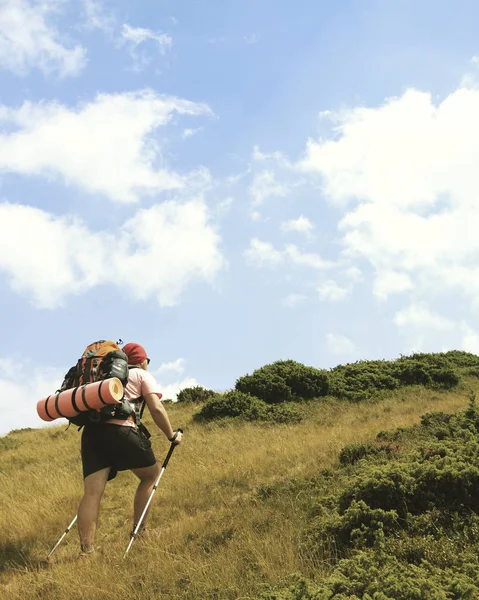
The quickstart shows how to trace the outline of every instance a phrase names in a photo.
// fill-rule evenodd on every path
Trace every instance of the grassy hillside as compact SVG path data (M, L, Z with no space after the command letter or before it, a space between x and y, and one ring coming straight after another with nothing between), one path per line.
M203 422L194 417L202 405L183 403L167 406L173 424L185 429L184 443L176 449L159 487L151 517L149 538L136 541L126 561L122 559L131 526L131 512L136 479L124 472L108 485L102 505L97 541L101 551L96 556L78 560L78 536L72 530L47 566L45 557L76 512L82 489L79 449L80 435L73 426L13 432L0 440L0 580L3 598L71 599L75 598L194 599L278 598L282 600L368 598L379 600L403 596L379 595L386 574L392 572L390 556L398 557L404 572L398 579L405 582L412 573L419 582L407 598L476 598L473 578L478 569L472 557L477 551L474 497L479 497L474 468L476 436L474 410L454 422L445 417L425 419L421 426L421 415L438 411L449 414L467 411L471 390L479 392L473 364L457 366L460 382L451 389L420 386L387 388L356 401L329 396L295 404L303 417L301 422L286 424L225 419ZM453 591L447 589L455 569L450 560L462 554L468 558ZM152 440L159 461L166 455L168 445L159 433ZM433 469L449 468L444 479L426 475ZM414 485L417 477L426 478L422 489ZM429 588L420 585L421 578L430 580ZM427 493L430 487L440 500ZM367 587L364 580L378 584Z

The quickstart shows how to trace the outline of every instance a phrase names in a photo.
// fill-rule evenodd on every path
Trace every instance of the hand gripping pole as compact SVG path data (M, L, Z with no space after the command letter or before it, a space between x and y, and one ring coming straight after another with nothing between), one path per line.
M175 447L175 444L172 443L168 453L164 461L159 475L154 485L151 493L146 504L141 516L132 533L130 539L128 546L123 557L124 558L126 557L136 537L141 526L143 520L151 502L154 494L158 486L162 476L167 466L172 454ZM182 431L180 428L178 431Z

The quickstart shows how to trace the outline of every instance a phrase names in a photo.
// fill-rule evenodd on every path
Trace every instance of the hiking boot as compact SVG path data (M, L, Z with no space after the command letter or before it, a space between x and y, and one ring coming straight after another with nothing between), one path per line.
M144 523L142 523L139 528L137 532L135 537L138 538L142 538L147 537L148 531ZM133 537L136 527L136 523L133 527L132 531L130 533L130 537Z
M85 545L81 545L81 549L80 552L79 557L85 557L93 555L95 553L95 549L93 545L91 544L83 544Z

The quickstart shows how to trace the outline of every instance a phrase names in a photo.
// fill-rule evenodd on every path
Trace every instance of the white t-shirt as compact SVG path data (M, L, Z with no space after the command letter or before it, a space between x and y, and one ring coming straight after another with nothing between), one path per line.
M161 400L162 394L159 390L159 386L154 377L146 371L140 368L133 368L129 370L129 376L128 381L125 387L125 398L131 402L136 400L141 397L145 397L147 394L152 393L156 394ZM131 420L115 419L107 420L107 423L134 427L135 423Z

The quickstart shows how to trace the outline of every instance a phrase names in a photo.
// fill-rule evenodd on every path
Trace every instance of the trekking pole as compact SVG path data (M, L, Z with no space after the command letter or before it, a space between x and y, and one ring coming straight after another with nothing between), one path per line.
M72 520L70 524L64 532L56 544L50 552L46 560L50 560L49 559L56 549L60 544L64 538L68 533L71 529L75 523L77 519L77 515L76 514L73 520Z
M151 493L139 520L131 534L130 540L127 548L123 557L124 559L129 551L136 537L149 506L152 500L154 494L158 486L162 476L170 459L176 444L172 443L168 453L164 461L159 475L154 485ZM177 432L182 432L182 430L178 428Z

